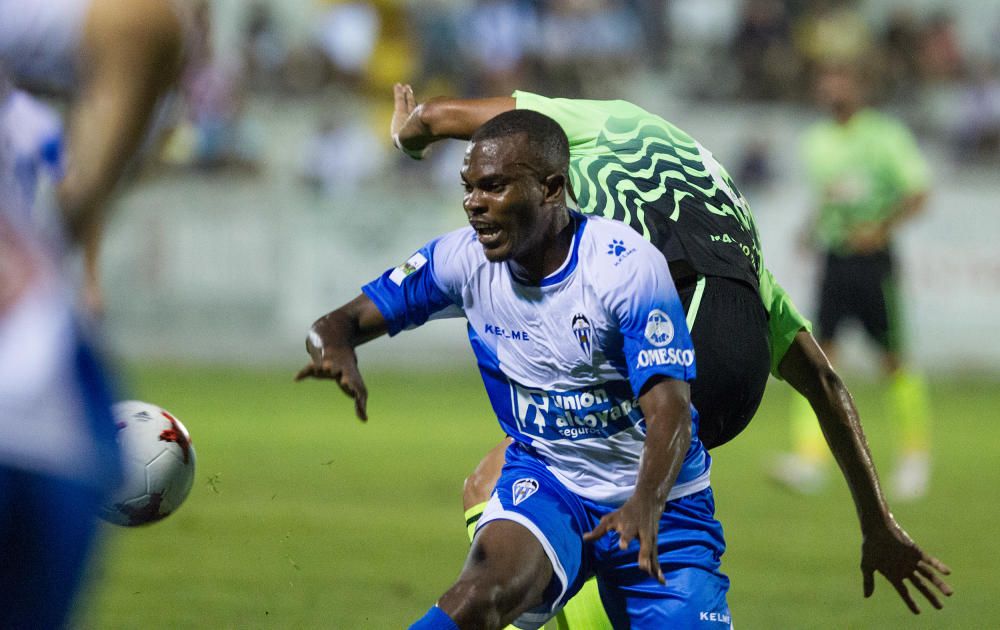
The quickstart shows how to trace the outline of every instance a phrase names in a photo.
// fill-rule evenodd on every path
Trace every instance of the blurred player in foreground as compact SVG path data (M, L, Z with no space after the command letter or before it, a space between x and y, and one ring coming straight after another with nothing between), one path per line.
M556 119L570 137L570 177L582 212L624 220L654 243L670 262L670 269L684 305L699 364L699 377L692 385L692 400L701 417L700 436L709 449L726 442L744 429L759 404L769 368L809 400L852 492L864 535L862 559L866 596L872 592L874 571L884 573L913 612L918 611L902 580L909 579L924 593L920 575L939 583L939 578L925 573L920 563L948 572L943 564L922 552L896 523L884 501L853 400L808 329L809 325L761 262L759 241L748 205L722 167L700 144L666 121L624 101L587 101L549 98L518 91L513 98L463 99L434 99L418 106L409 86L396 85L392 133L397 146L416 158L433 142L444 138L466 138L489 116L516 108L537 110ZM464 501L470 526L475 523L499 473L505 444L501 444L488 455L467 482ZM591 613L579 613L575 599L565 610L564 626L596 627ZM597 615L601 606L595 588L590 584L583 594L589 610ZM928 597L935 607L941 607L937 597ZM943 593L951 590L941 581Z
M680 627L730 625L726 595L730 582L719 570L724 543L709 482L710 458L697 436L697 413L691 409L689 382L695 375L694 355L681 304L663 256L637 233L620 223L570 212L565 204L569 153L567 138L556 122L538 112L514 111L489 120L471 138L462 172L465 189L464 207L471 226L433 240L404 263L363 288L365 294L314 323L307 344L312 361L297 376L334 379L355 400L358 417L365 418L366 390L357 368L354 347L366 340L420 325L432 317L464 316L487 391L503 430L514 439L494 495L479 522L468 559L459 579L413 628L499 628L519 617L519 627L540 628L594 573L601 584L609 616L621 627Z
M0 1L0 65L18 88L57 97L68 103L64 177L58 183L54 201L37 205L35 213L58 212L58 228L71 244L83 247L83 305L89 312L100 313L104 305L98 274L97 258L106 203L126 167L145 138L159 102L177 80L182 66L184 28L179 6L172 0L49 0L45 2Z
M819 249L823 259L818 301L817 337L826 354L835 359L835 341L843 323L855 318L879 348L882 369L889 380L890 415L898 425L901 452L893 478L893 494L900 500L921 498L926 492L930 473L929 435L930 415L926 385L918 375L907 370L902 362L903 340L893 237L899 226L923 210L928 195L929 169L912 135L900 122L865 106L865 91L859 68L844 64L826 66L817 76L817 97L832 117L811 126L803 139L803 156L818 208L808 242ZM784 457L775 469L775 478L791 487L805 492L817 490L825 480L828 457L821 435L804 404L793 413L793 454Z
M176 75L181 53L181 25L168 0L54 0L40 3L0 0L0 436L0 615L0 628L58 628L64 625L79 587L96 529L96 511L106 493L116 485L120 471L110 388L85 323L74 310L76 283L64 275L66 251L77 243L95 244L103 205L148 125L155 103ZM14 85L53 92L70 99L68 150L63 157L59 128L46 110ZM60 215L53 216L54 205L36 201L41 177L47 172L54 174Z

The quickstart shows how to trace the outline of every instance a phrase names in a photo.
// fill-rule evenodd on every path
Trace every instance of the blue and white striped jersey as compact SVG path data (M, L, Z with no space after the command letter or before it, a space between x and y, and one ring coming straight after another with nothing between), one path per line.
M663 255L633 230L618 222L573 213L576 229L569 256L561 268L535 286L518 281L507 263L489 263L472 227L457 230L428 243L403 264L362 288L384 315L392 335L433 318L463 316L468 320L468 332L490 400L503 430L539 458L566 487L586 499L620 505L633 494L646 426L636 398L646 382L655 374L688 381L695 377L694 353L681 304ZM669 499L697 492L709 485L710 457L697 437L697 414L692 409L693 439Z

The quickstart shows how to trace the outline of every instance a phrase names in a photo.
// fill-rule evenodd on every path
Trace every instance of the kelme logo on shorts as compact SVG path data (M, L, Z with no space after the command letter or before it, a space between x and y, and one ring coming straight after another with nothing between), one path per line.
M539 486L538 482L532 478L524 478L516 481L512 486L513 502L515 506L528 498L538 490Z
M669 317L662 311L658 309L654 309L649 313L644 333L647 340L653 345L657 347L662 347L667 345L673 340L674 334L674 327Z

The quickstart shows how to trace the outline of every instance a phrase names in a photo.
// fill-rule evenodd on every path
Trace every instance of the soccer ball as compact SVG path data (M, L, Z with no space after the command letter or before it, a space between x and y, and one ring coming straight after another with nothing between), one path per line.
M155 405L139 401L124 401L113 405L113 414L118 428L117 439L121 449L124 475L122 483L98 512L104 520L121 526L137 526L161 520L176 510L186 498L193 484L195 468L195 452L186 428L170 413Z

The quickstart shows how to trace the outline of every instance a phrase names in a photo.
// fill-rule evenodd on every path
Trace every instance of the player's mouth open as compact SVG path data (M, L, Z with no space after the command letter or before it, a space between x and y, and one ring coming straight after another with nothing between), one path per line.
M487 246L495 244L501 236L501 230L498 226L491 225L475 224L473 226L477 234L478 240L482 245Z

